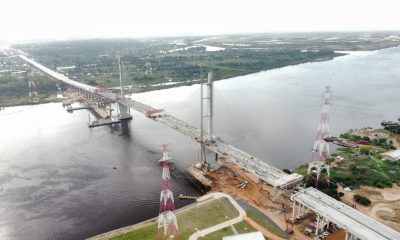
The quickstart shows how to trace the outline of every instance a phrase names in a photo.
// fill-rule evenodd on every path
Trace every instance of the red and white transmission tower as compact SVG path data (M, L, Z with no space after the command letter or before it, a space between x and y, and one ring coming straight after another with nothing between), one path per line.
M323 96L322 112L320 122L318 126L318 131L314 145L312 149L312 158L308 168L308 174L311 174L312 170L316 171L317 178L316 185L318 187L320 177L322 170L326 170L328 176L326 177L329 183L330 171L330 167L325 161L329 153L329 143L324 139L330 137L329 128L329 116L330 108L332 97L332 93L330 89L332 87L327 86Z
M170 182L169 161L172 160L168 153L167 145L165 144L163 147L163 158L159 161L162 165L162 186L160 200L160 204L158 224L158 232L157 237L160 238L178 239L179 235L176 215L172 212L175 211L173 194L169 187L171 187Z

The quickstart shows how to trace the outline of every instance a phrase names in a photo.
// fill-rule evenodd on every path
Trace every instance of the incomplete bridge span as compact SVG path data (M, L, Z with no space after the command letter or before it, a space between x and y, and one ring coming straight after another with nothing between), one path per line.
M290 175L258 158L247 153L225 142L219 137L212 136L211 141L207 141L204 143L206 148L224 157L229 160L233 161L240 165L248 171L256 175L261 179L279 190L283 191L288 190L301 183L303 178L301 175L294 173ZM134 100L124 97L119 94L107 91L98 91L98 88L72 80L62 74L56 72L27 57L23 55L17 55L23 60L48 75L66 84L70 87L82 92L87 95L90 99L103 98L117 103L121 106L128 108L131 108L145 115L149 112L156 110L149 106ZM202 144L202 137L201 130L167 113L164 112L153 119L168 126ZM203 135L208 133L203 133Z
M155 109L149 106L129 98L125 98L123 94L119 94L107 91L98 91L98 88L74 81L65 76L50 69L23 55L19 55L20 58L43 72L60 81L66 84L71 88L85 95L90 99L94 100L103 99L117 103L122 111L119 117L121 121L132 118L127 112L131 108L149 117L149 113L155 112L157 115L150 118L164 124L189 137L201 144L211 151L239 164L248 171L253 173L269 184L276 188L279 191L289 190L301 183L304 178L300 175L295 173L290 175L247 153L223 141L220 137L216 137L212 135L212 131L204 132L203 128L199 129L165 112L160 113ZM297 193L292 195L293 207L293 213L292 220L295 220L295 216L300 217L304 215L309 211L313 211L317 213L317 222L315 230L316 236L332 223L334 223L346 232L345 240L355 239L372 240L385 240L400 239L400 233L399 233L377 221L313 188L308 188L302 190ZM212 115L212 106L206 114ZM298 205L297 212L295 206Z

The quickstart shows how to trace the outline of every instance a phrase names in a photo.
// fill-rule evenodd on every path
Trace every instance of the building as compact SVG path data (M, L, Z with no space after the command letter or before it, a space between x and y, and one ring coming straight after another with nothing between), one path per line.
M265 240L265 239L260 231L256 232L249 233L236 235L223 237L223 240Z
M392 151L386 152L382 154L384 160L386 160L395 161L400 160L400 150L396 150Z

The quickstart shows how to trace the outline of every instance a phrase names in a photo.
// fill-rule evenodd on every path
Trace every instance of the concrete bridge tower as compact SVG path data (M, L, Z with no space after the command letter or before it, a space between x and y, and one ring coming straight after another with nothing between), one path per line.
M129 109L126 105L119 103L118 104L119 114L118 118L121 120L128 120L132 119L132 116L130 114L130 107ZM122 63L121 58L122 57L118 56L119 75L120 85L120 99L122 99L122 101L125 97L123 83L123 78Z
M213 125L214 111L213 100L214 96L213 91L213 76L212 72L208 72L208 78L206 83L200 83L201 90L201 109L200 138L200 142L201 146L200 155L201 161L206 168L209 169L209 164L207 160L207 155L210 155L205 146L207 144L212 143L214 139L213 132Z

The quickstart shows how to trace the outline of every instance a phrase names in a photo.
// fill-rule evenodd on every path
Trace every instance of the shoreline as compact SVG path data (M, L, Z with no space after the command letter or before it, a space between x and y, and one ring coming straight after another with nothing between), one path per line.
M388 46L383 48L363 50L345 51L347 50L334 50L333 52L335 56L328 57L324 58L318 58L297 63L284 65L284 66L261 70L253 72L246 73L219 79L215 79L214 82L219 81L232 79L238 77L250 75L268 71L275 70L287 67L295 66L303 64L323 62L333 60L336 58L351 55L352 52L372 52L387 49L393 48L400 47L400 44L394 46ZM136 94L149 92L161 90L195 85L200 83L200 79L194 79L192 80L188 80L180 82L177 82L173 84L167 84L170 82L163 82L155 84L144 85L140 86L133 91L125 90L128 95L132 94ZM32 105L43 104L62 101L56 99L54 100L47 100L34 103L27 103L5 104L0 106L5 107L25 106ZM110 91L115 90L119 87L110 87ZM124 87L130 87L134 88L132 84Z
M202 82L198 79L191 80L187 80L182 82L178 82L173 84L167 84L170 82L165 82L157 83L155 87L154 84L141 86L136 89L132 91L126 90L125 89L126 95L143 93L161 90L175 88L185 86L190 86L199 84ZM255 74L272 70L275 70L287 67L310 63L315 63L327 61L332 60L338 57L341 57L349 55L348 53L340 53L334 51L335 56L323 58L324 59L316 58L316 59L292 64L288 64L280 67L265 69L253 72L231 76L226 78L216 79L212 81L216 82L217 81L228 80L239 77L248 75ZM32 103L22 103L0 104L0 106L4 107L8 107L25 106L42 104L58 102L62 101L62 99L55 99L53 100L45 100ZM110 90L114 91L119 87L111 87ZM133 87L131 84L124 87ZM49 95L52 96L52 94ZM382 49L377 49L380 50Z
M146 227L156 224L158 220L159 216L157 216L132 225L116 229L103 233L85 239L88 240L106 240L115 237ZM223 197L228 198L232 205L235 206L235 204L232 204L233 198L227 195L227 194L215 192L211 191L200 197L194 202L190 204L175 210L174 213L177 215L187 211L189 211L193 208L196 208L210 203Z
M51 103L62 102L63 99L60 99L55 96L57 95L54 95L54 98L51 98L52 94L49 94L50 97L44 100L42 100L35 102L26 102L10 104L0 104L0 107L8 108L9 107L28 106L37 105Z

